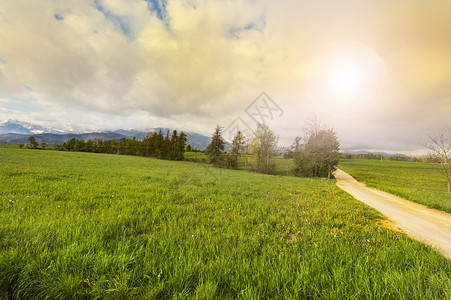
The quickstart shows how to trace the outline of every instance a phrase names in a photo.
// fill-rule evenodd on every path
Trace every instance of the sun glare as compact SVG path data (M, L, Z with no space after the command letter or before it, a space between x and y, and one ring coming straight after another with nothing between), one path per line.
M316 54L311 66L310 79L310 86L313 98L321 108L328 110L334 113L340 110L348 112L356 112L367 108L376 100L380 93L385 77L385 63L374 50L361 44L352 42L343 42L328 46L322 49Z
M338 94L346 96L350 96L354 94L360 90L362 83L361 79L361 75L358 69L354 66L343 64L341 64L334 67L327 76L328 82L327 88L332 90Z

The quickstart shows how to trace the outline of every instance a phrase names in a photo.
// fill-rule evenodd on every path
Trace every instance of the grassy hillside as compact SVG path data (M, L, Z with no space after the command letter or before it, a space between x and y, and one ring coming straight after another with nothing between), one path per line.
M202 164L167 161L129 156L0 148L0 298L41 299L99 298L104 299L149 299L190 298L209 299L240 298L324 298L347 299L352 298L451 299L451 262L423 244L381 226L381 216L337 188L332 181L261 175L249 172L215 169Z
M394 194L414 202L451 213L451 194L447 192L447 183L446 176L438 165L426 163L368 160L348 159L344 159L340 161L339 167L353 176L357 180L365 183L369 186Z

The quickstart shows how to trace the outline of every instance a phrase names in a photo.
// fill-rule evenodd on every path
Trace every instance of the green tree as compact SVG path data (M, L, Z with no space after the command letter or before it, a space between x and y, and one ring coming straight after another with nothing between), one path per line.
M76 140L77 139L73 138L69 140L67 140L64 144L64 149L67 151L75 151L74 148L75 148Z
M138 154L141 156L150 157L154 157L155 155L155 140L157 133L155 132L150 132L146 134L146 135L139 145L139 149Z
M187 148L188 148L186 145L188 141L186 134L182 131L178 137L177 141L176 150L176 159L179 160L183 160L184 158L184 153Z
M136 137L131 138L133 139L128 139L125 141L126 149L125 155L136 155L137 153L138 142L139 142L136 138Z
M105 153L105 149L104 142L102 138L95 138L95 144L96 152L99 153Z
M273 173L275 169L274 157L277 155L277 151L278 139L274 132L270 129L268 125L263 124L259 123L254 133L254 136L251 142L250 147L250 153L252 154L254 162L253 167L254 170L260 173L269 174Z
M210 160L215 166L220 167L223 165L223 156L225 145L224 138L223 140L221 127L218 124L213 135L210 143L205 150L208 155L210 158Z
M232 141L232 147L230 155L227 158L227 163L228 167L235 169L239 168L238 167L238 158L241 153L245 150L246 146L245 137L241 132L242 131L238 131Z
M167 159L168 159L170 155L172 146L169 130L167 130L166 134L164 137L162 145L160 157L158 158Z
M164 157L163 156L163 149L164 137L162 132L160 128L159 133L155 135L155 142L154 140L155 146L155 157L160 158Z
M170 144L168 156L169 159L174 160L178 159L178 134L177 130L173 130L172 134L170 138Z
M77 139L73 148L73 151L80 152L84 152L86 151L85 144L84 140L82 139Z
M86 147L86 151L89 152L93 152L95 151L95 147L94 143L92 139L88 139L85 146Z
M28 147L31 148L36 149L38 144L38 142L36 140L35 136L29 136L28 139Z
M118 140L117 149L117 153L120 155L125 155L126 153L126 140L128 140L124 137L123 137Z

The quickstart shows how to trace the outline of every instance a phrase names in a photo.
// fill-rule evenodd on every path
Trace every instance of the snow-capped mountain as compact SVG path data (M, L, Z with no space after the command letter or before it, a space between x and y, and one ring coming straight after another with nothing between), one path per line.
M23 134L43 134L47 133L60 134L69 133L66 131L53 128L47 128L40 125L33 124L26 122L21 121L12 119L6 121L0 122L0 134L8 133Z
M26 143L29 136L33 134L39 143L45 142L50 145L63 143L72 138L87 140L99 138L108 139L114 139L118 140L122 138L131 138L135 137L140 140L144 138L148 132L158 132L160 129L165 135L168 130L172 133L172 129L166 128L153 128L142 131L131 129L119 129L114 131L106 130L98 130L94 131L90 130L64 130L44 127L40 125L33 124L17 120L9 120L5 121L0 121L0 142L11 143ZM211 138L194 132L185 132L191 146L200 149L204 149L210 142Z

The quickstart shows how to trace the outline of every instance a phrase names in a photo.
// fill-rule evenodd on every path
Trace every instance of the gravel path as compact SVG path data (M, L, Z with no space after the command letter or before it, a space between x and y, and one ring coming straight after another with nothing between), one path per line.
M385 192L370 188L364 184L357 181L347 173L337 168L335 175L337 180L336 185L350 194L356 199L365 203L383 214L393 221L402 230L412 237L431 245L449 259L451 259L451 215L447 213L426 207Z

